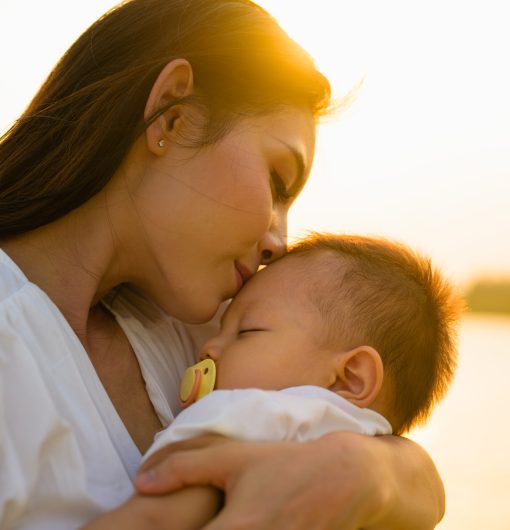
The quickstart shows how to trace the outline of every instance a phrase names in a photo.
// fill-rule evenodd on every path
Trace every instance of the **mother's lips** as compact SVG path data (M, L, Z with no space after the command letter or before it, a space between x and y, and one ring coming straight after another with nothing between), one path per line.
M235 267L238 272L241 279L241 285L238 287L242 287L254 274L249 268L238 262L235 262Z

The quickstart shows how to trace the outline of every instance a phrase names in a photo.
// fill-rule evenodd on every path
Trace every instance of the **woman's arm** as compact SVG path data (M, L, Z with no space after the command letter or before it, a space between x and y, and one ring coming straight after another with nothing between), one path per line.
M368 528L376 530L381 529L399 529L425 530L434 528L444 516L445 508L445 494L442 481L433 462L427 453L417 444L406 438L394 436L385 436L374 440L381 441L383 454L388 456L384 457L388 466L388 476L393 478L394 482L391 489L391 496L386 513L382 513L380 521Z
M147 494L167 492L191 485L212 485L225 491L225 507L206 529L211 530L241 527L252 530L328 530L339 528L346 530L370 529L413 530L425 530L434 528L441 518L444 510L444 492L441 481L430 458L418 445L406 439L391 436L375 438L346 432L327 435L316 441L304 443L287 442L269 443L236 442L217 437L205 437L178 443L164 448L150 458L141 468L142 474L135 480L138 490Z

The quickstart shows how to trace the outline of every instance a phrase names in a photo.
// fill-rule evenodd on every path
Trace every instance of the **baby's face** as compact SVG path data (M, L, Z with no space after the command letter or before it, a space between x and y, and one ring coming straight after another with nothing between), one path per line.
M201 353L201 358L211 357L217 364L217 389L256 388L277 390L286 387L312 384L328 388L333 382L331 378L334 354L319 345L323 344L324 324L315 306L309 301L304 284L306 280L302 260L285 257L254 276L233 300L224 315L220 333L205 344Z

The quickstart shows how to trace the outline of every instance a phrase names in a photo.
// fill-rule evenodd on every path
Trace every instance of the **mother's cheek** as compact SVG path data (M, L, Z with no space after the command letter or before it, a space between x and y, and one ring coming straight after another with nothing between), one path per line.
M273 226L275 219L275 213L273 209L273 202L271 192L269 188L250 186L240 193L235 205L233 207L232 215L236 222L239 223L239 228L244 227L249 227L252 237L260 238Z

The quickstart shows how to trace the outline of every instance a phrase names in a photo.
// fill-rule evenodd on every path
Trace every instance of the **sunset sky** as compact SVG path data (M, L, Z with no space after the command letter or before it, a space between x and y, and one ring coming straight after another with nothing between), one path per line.
M348 108L320 125L314 166L309 182L289 215L289 233L292 238L313 230L376 234L400 240L430 255L454 281L464 288L481 276L510 277L510 0L259 0L295 39L307 49L330 80L338 100L356 86L358 95ZM462 320L459 344L459 367L450 393L436 409L429 424L411 434L427 450L438 467L447 492L447 513L440 527L445 530L509 530L510 508L508 501L510 423L500 420L508 415L510 358L510 317L469 314ZM112 0L0 0L0 133L7 129L28 103L59 57L91 23L117 2Z
M485 273L510 277L510 74L508 66L510 43L506 0L429 0L425 2L405 0L259 0L312 55L321 69L329 76L338 98L363 80L356 99L347 110L320 126L315 164L309 184L290 215L290 236L300 235L309 229L379 234L402 240L430 254L459 284ZM93 21L116 2L105 0L27 0L0 0L0 65L2 76L0 87L0 129L4 131L24 108L52 66L69 45Z

